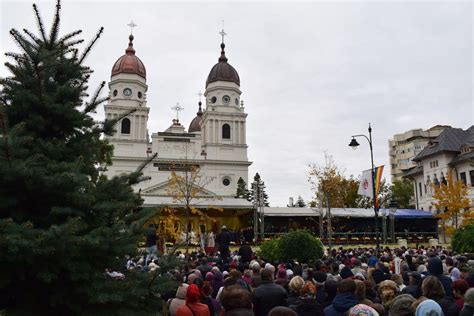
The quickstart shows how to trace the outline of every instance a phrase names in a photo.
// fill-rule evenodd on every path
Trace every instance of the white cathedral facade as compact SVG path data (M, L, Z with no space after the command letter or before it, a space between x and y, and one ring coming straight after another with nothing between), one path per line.
M149 157L157 153L156 158L146 166L142 173L151 179L144 181L134 187L135 191L140 192L146 207L180 206L169 195L167 190L172 170L178 170L175 166L189 164L199 167L201 177L207 185L201 188L201 194L207 197L194 201L198 207L205 208L209 205L216 206L224 210L223 216L235 217L236 210L250 210L252 206L247 200L234 198L239 177L248 183L248 167L252 164L248 159L246 137L246 120L247 114L241 102L240 78L236 70L229 64L225 54L225 44L221 43L221 54L217 63L212 67L205 84L205 107L199 102L198 113L186 129L176 118L165 131L159 132L152 131L150 136L147 124L149 115L153 115L147 103L146 67L136 55L133 46L134 35L130 35L128 47L123 55L113 64L109 86L109 102L104 106L106 119L118 118L133 110L135 111L118 121L115 134L107 138L114 147L114 154L111 165L106 172L110 177L134 171ZM217 224L236 225L224 220Z

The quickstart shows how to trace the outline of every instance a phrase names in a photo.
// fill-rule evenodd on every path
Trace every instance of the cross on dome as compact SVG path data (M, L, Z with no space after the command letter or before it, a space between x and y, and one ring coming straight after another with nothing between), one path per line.
M135 24L133 20L128 24L126 25L130 27L130 34L133 34L133 28L137 26L137 24Z
M224 30L224 20L222 20L222 28L221 32L218 33L221 35L222 39L222 44L224 44L224 38L227 34Z
M197 94L199 97L199 102L201 102L201 99L203 94L200 90Z

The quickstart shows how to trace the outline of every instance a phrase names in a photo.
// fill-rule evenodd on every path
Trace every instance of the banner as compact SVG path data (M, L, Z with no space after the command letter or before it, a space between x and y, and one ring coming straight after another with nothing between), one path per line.
M368 196L366 197L372 198L373 196L372 178L371 169L363 171L360 181L358 192L359 195Z
M366 196L373 200L373 189L372 174L370 169L363 171L360 181L358 192L359 196L360 195ZM381 184L382 176L384 165L374 168L375 185L376 197L378 196ZM378 197L375 201L377 209L379 207L378 202Z

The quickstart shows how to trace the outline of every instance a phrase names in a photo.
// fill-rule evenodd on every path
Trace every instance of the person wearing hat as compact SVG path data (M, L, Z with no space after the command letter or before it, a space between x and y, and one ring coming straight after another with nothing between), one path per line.
M379 316L379 313L373 308L367 305L363 304L359 304L351 308L348 315L351 316Z
M411 295L407 294L403 294L398 296L393 299L389 306L389 311L388 316L414 316L415 314L415 310L412 305L415 301L415 298Z
M419 304L416 309L415 315L418 316L442 316L444 315L440 305L433 300L429 299L426 299Z

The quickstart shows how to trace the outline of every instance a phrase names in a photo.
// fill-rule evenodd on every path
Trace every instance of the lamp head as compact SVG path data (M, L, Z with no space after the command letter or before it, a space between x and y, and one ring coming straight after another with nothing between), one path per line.
M359 144L355 138L353 137L349 145L353 150L356 150L359 145Z

